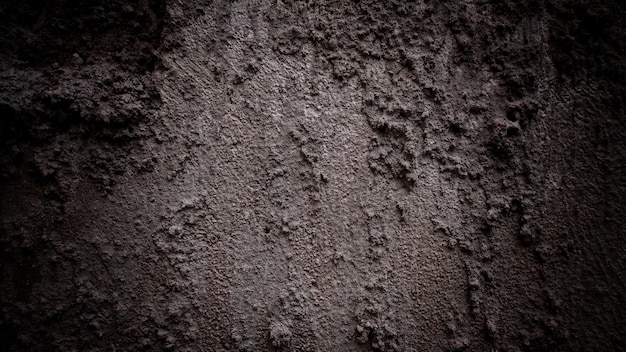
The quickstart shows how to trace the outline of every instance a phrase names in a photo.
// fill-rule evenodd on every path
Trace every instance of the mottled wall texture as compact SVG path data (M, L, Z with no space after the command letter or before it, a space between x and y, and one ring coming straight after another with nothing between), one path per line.
M626 10L625 1L577 0L377 0L294 1L286 0L79 0L0 0L0 351L626 351Z

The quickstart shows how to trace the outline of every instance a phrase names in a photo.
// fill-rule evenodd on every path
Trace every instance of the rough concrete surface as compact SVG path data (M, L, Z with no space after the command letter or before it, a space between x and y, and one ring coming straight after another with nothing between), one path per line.
M626 351L626 253L625 232L626 164L625 76L626 6L623 1L546 0L378 1L199 0L77 1L0 0L0 351Z

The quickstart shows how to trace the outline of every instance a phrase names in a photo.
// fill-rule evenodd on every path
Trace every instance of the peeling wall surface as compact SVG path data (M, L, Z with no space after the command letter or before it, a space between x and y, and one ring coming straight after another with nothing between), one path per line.
M622 1L579 0L309 1L267 0L0 1L0 351L626 351L626 149L625 88L626 4Z

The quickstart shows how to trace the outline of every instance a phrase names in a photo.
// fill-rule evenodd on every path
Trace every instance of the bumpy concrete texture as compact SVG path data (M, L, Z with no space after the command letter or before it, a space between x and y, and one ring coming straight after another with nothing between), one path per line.
M351 1L223 0L68 1L1 0L0 13L0 350L14 351L582 351L626 350L626 228L624 224L626 185L625 59L626 7L622 1L576 0Z

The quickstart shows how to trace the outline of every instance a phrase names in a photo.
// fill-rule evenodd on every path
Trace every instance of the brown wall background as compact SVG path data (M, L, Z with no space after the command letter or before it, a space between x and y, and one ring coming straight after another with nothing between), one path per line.
M618 1L280 1L30 1L0 1L0 293L0 345L2 350L353 351L531 351L622 350L626 345L624 205L626 122L624 118L624 5Z

